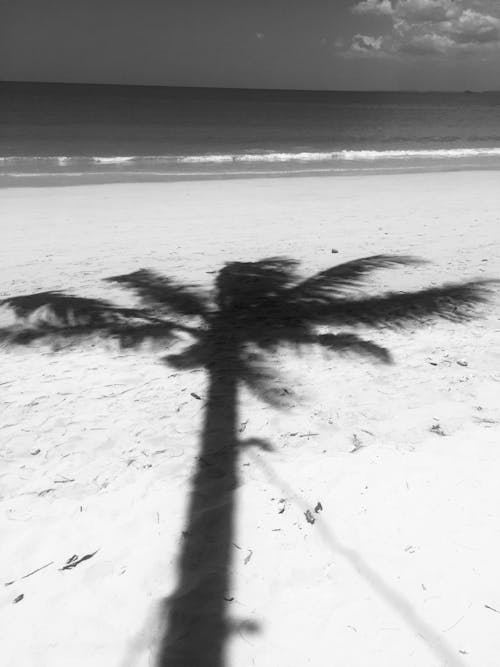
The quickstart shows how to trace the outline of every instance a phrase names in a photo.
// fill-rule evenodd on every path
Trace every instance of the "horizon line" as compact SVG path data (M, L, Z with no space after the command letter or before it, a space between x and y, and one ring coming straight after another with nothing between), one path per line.
M437 93L448 94L470 94L499 93L500 89L418 89L414 88L402 89L330 89L320 88L316 89L300 88L266 88L217 86L199 85L195 86L189 85L146 84L87 82L51 81L5 80L0 80L0 86L6 85L25 86L60 86L115 88L130 88L164 90L207 91L273 93L317 93L321 94L342 93L402 93L425 94Z

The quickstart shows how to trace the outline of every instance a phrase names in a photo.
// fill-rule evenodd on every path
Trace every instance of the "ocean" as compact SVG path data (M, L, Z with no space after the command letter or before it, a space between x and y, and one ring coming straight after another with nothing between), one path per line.
M0 83L0 182L10 183L16 180L69 182L76 177L91 178L96 181L144 180L249 176L256 175L318 174L408 170L500 168L500 92L465 93L256 91L66 84L26 84Z

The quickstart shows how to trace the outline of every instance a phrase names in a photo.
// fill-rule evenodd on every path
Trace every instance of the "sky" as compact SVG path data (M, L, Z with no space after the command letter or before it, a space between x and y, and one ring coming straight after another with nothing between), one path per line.
M0 80L260 88L384 90L471 90L500 89L500 0L63 0L0 0Z

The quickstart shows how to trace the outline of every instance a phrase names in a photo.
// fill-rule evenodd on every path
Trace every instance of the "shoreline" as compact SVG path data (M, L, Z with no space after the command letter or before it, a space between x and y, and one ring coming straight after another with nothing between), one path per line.
M86 185L95 185L165 183L229 181L240 181L260 179L319 178L336 178L378 176L391 176L419 174L431 174L493 172L500 172L500 165L475 165L470 163L453 166L449 164L429 165L407 165L399 168L387 166L358 168L320 168L312 169L254 170L215 172L163 172L151 173L118 171L114 172L42 173L20 174L0 174L0 190L15 188L25 188L68 187Z

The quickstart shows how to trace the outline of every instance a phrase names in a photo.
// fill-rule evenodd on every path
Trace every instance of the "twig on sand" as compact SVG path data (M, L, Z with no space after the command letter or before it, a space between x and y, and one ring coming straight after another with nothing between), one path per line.
M66 477L62 475L58 475L63 479L58 479L54 480L54 483L65 483L74 482L75 480L76 479L71 479Z
M464 619L465 615L465 612L459 619L447 628L441 632L445 633L449 631L455 627ZM471 606L473 605L469 605L469 609Z
M54 561L52 561L32 571L27 574L22 576L21 579L25 579L42 570L54 563Z
M498 610L486 604L485 603L484 607L496 613L500 613L500 610Z
M52 561L20 577L19 580L24 579L25 579L42 570L54 563L54 561ZM8 582L7 582L3 585L7 586L12 585L16 581L18 580L13 580Z

